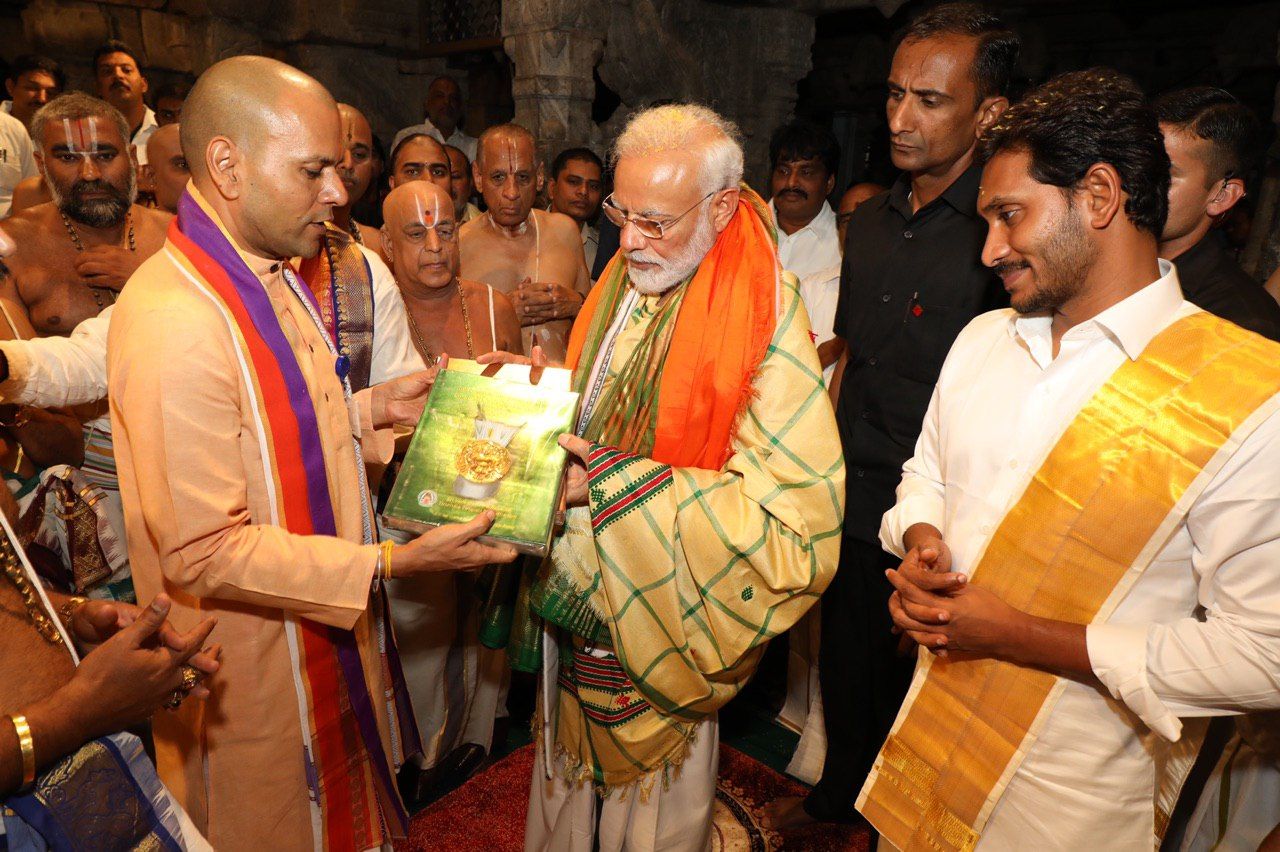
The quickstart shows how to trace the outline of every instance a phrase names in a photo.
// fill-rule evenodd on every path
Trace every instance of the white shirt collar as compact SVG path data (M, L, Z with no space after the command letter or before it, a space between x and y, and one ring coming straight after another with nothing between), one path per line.
M1175 266L1167 260L1158 259L1160 278L1125 299L1066 332L1064 340L1090 337L1105 334L1113 340L1131 360L1136 360L1152 339L1170 323L1184 302ZM1020 316L1015 313L1011 318L1009 333L1022 339L1035 353L1051 335L1051 316Z
M817 234L821 235L827 232L836 233L836 215L829 202L824 200L822 206L813 219L802 228L789 235L779 231L779 238L793 238L806 231L811 231ZM777 210L772 198L768 203L775 225L778 225Z
M434 131L446 145L453 145L458 148L458 141L466 141L472 138L463 132L460 127L456 127L453 133L447 137L433 123L429 118L424 118L422 125L429 132Z

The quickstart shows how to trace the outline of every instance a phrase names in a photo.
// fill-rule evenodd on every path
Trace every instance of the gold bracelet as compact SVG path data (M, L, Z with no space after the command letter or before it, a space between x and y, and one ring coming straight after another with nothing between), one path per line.
M19 790L25 790L33 784L36 776L36 766L34 742L29 725L24 715L19 714L11 714L8 718L12 724L18 739L21 752L23 779Z
M395 542L389 539L382 542L380 546L382 558L383 580L386 581L392 579L392 550L394 546Z

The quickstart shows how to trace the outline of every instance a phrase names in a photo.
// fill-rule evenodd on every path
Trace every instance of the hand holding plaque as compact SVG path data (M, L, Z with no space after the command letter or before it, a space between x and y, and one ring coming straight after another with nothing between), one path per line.
M509 363L497 368L455 358L437 378L388 501L384 517L389 526L414 531L471 520L479 511L492 510L496 515L492 527L478 541L508 544L520 551L542 556L548 549L561 491L566 454L557 437L571 430L579 396L568 389L570 371ZM543 373L537 385L530 382L531 369Z
M468 521L441 525L430 529L409 543L394 547L392 561L394 577L401 579L431 572L474 569L493 564L509 563L517 557L517 551L512 546L486 543L479 540L489 532L497 515L491 510L485 510Z

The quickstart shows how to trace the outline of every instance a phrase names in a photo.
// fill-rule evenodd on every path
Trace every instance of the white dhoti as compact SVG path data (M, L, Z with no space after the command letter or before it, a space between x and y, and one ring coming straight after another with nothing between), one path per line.
M525 839L525 852L705 852L710 846L719 754L718 717L700 724L689 753L668 785L658 780L646 797L636 788L601 799L589 784L574 785L558 771L548 780L544 760L544 750L539 748L534 767Z
M820 603L815 605L789 632L788 687L786 703L779 715L779 720L801 734L800 739L785 772L811 786L821 779L826 756L827 744L819 676L820 624Z
M402 664L424 750L419 766L430 769L461 745L476 744L490 752L495 719L505 713L505 691L509 673L505 652L484 647L478 640L479 605L473 590L474 576L468 573L443 572L389 583L392 620Z

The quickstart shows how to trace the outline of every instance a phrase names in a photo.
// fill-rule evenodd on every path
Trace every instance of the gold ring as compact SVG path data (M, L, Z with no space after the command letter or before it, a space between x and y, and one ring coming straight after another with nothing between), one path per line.
M188 694L181 689L176 689L170 699L163 705L170 710L176 710L182 704Z
M181 667L182 680L178 689L184 696L192 690L199 683L200 677L200 673L193 666L185 665Z

